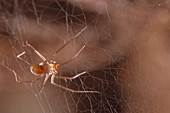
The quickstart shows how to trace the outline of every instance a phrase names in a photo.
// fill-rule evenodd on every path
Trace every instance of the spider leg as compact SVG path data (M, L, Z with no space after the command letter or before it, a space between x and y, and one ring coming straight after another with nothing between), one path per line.
M55 75L53 74L51 78L51 84L63 89L70 92L75 93L100 93L97 91L84 91L76 90L65 87L58 84L56 84L54 80L55 80Z
M40 92L42 92L47 81L51 75L52 74L46 74L45 77L44 81L40 89Z
M29 47L41 58L44 62L47 61L45 57L32 46L27 42L26 41L26 45L24 45Z
M89 26L84 27L79 33L78 33L71 39L69 41L65 42L65 44L60 47L54 54L52 59L53 61L55 57L58 52L60 51L72 41L77 38L78 38L78 36Z
M13 73L15 80L17 83L33 83L39 80L41 79L39 78L37 78L33 80L26 80L22 81L20 77L16 75L18 74L11 68L3 64L2 63L3 68L4 66L5 68Z
M20 79L17 75L15 71L11 68L3 64L0 64L8 70L12 72L15 78L16 83L17 82L21 82Z
M73 57L69 60L59 65L61 66L69 63L70 62L71 62L78 57L78 56L86 46L85 44Z
M86 74L84 73L88 73L85 71L83 72L82 72L72 77L67 77L59 76L55 76L55 78L60 79L65 79L72 80L77 78L80 77L80 76Z
M31 64L22 58L20 57L25 54L25 51L23 52L18 55L17 54L17 58L29 65L31 65Z

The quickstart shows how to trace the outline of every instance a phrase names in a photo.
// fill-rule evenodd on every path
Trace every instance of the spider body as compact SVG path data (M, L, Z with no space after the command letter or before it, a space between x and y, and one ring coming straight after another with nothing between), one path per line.
M51 61L50 63L46 61L47 62L42 62L38 64L36 64L30 67L30 69L31 73L37 76L41 76L46 74L46 73L50 75L53 74L57 74L58 72L58 66L60 65L55 62L57 61Z
M56 54L60 51L67 45L72 41L78 37L87 27L86 27L80 31L76 36L68 41L55 52L52 59L49 61L39 52L32 46L31 46L27 41L25 46L30 47L34 52L42 61L41 63L33 65L28 62L29 61L24 60L21 56L23 56L25 53L25 51L18 55L17 54L17 58L29 65L30 65L30 70L33 75L37 76L35 80L25 81L21 81L19 77L18 79L16 72L14 70L7 67L7 69L8 69L14 73L15 78L16 82L26 82L33 83L40 79L41 77L45 77L40 91L42 91L42 90L46 83L49 78L51 78L50 80L52 85L56 86L68 91L75 93L100 93L97 91L83 91L71 89L60 85L56 83L55 82L55 78L67 80L72 80L77 78L81 76L82 75L86 74L86 71L80 73L72 77L56 76L58 73L59 64L54 60L56 56ZM85 45L69 60L64 62L59 66L61 67L66 64L67 64L77 58L77 57L82 51L85 47Z
M57 50L57 51L54 55L52 60L50 61L49 61L39 52L32 46L28 43L26 41L26 46L30 47L35 53L40 58L41 58L42 62L38 64L32 65L28 62L22 58L20 57L25 54L25 51L18 55L17 54L17 58L21 60L29 65L30 65L30 70L32 74L38 77L37 79L30 81L25 81L27 82L31 82L31 83L35 82L40 79L38 78L44 77L45 77L45 78L40 91L42 91L42 90L46 83L49 78L51 77L51 84L66 90L71 92L78 93L100 93L97 91L83 91L75 90L59 85L55 83L55 78L68 80L72 80L77 78L86 73L86 71L83 72L76 75L72 77L66 77L60 76L56 76L58 73L59 64L57 64L57 62L53 59L55 58L55 54L58 52L68 44L69 43L67 43ZM68 63L73 61L80 53L85 47L85 44L71 59L61 64L60 63L60 67ZM17 82L21 82L18 77L17 77L15 73L14 76L15 74L15 78Z

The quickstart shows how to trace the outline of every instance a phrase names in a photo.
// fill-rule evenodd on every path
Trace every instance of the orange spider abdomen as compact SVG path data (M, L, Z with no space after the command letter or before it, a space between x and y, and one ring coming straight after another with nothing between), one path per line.
M42 65L37 64L30 67L31 72L35 75L40 75L46 72L44 66Z

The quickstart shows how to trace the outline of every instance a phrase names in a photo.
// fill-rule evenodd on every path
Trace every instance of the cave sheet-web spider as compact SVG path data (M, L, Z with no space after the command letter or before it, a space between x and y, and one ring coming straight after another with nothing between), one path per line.
M57 76L58 74L58 70L59 66L62 66L74 60L81 52L85 47L85 45L69 60L61 64L57 64L55 60L54 59L57 53L65 47L71 40L76 39L74 38L72 39L67 42L62 46L54 53L53 58L49 61L47 61L47 59L31 45L30 45L27 41L25 46L27 46L31 48L42 60L43 61L38 64L32 65L22 58L21 56L25 54L25 51L18 55L17 54L17 58L30 65L30 70L32 74L38 77L40 77L36 79L31 81L24 81L27 82L32 82L30 83L36 82L40 78L45 76L45 79L44 79L40 92L44 87L44 86L49 78L51 77L51 84L61 88L68 91L75 93L100 93L97 91L89 91L83 90L85 91L75 90L71 89L60 85L55 83L55 78L59 79L72 80L77 78L86 73L86 71L80 73L72 77L69 77ZM15 78L17 82L22 82L16 75Z

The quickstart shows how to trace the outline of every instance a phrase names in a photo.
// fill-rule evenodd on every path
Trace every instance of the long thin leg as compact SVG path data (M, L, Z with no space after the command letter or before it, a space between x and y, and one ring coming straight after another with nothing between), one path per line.
M78 36L89 26L87 26L84 28L71 39L69 41L65 42L65 44L60 47L54 54L52 60L54 60L57 53L60 51L72 41L76 39L77 37L78 39Z
M69 91L73 93L100 93L97 91L84 91L74 90L63 86L59 85L54 82L55 78L55 75L52 75L51 80L51 84L61 88L65 90Z
M74 59L78 58L77 57L82 51L86 46L85 44L73 57L69 60L59 65L61 66L69 63L70 61L71 63Z
M47 61L45 57L40 53L32 46L27 42L26 41L26 45L24 45L29 47L41 58L44 62Z
M12 72L15 78L15 81L18 83L33 83L39 80L41 79L39 78L37 78L33 80L28 80L22 81L20 77L18 76L17 75L15 71L9 67L3 64L1 65L7 69Z
M19 77L17 75L15 71L9 67L3 64L1 65L6 68L8 70L12 72L15 78L16 83L17 82L21 82Z
M22 54L17 55L17 58L29 65L31 65L31 64L22 58L20 57L25 54L25 51L21 53Z
M51 75L50 74L46 74L45 77L45 78L42 85L40 89L40 92L41 94L47 81Z
M85 71L83 72L82 72L72 77L67 77L59 76L55 76L55 78L60 79L72 80L77 78L80 77L80 76L86 74L84 73L88 73Z

